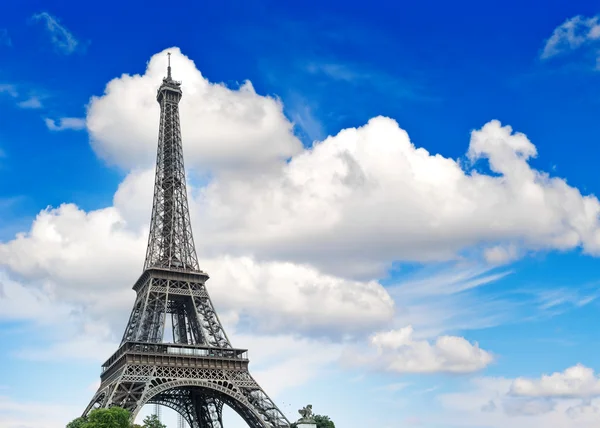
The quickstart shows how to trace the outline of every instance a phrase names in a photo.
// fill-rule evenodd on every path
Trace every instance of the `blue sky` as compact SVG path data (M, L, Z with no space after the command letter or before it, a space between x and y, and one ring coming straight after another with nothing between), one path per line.
M507 426L592 427L600 423L600 387L597 338L600 240L597 158L600 25L593 2L546 2L543 9L532 2L414 2L410 4L314 2L229 2L217 5L196 3L149 7L147 2L93 3L27 1L0 5L0 341L0 428L56 428L83 409L94 392L101 362L115 349L134 297L130 288L141 269L149 216L158 108L153 98L165 68L167 50L173 53L174 77L183 81L182 125L195 237L203 267L212 275L209 289L236 345L250 348L252 372L293 420L297 409L311 401L318 413L330 414L338 426L502 427Z

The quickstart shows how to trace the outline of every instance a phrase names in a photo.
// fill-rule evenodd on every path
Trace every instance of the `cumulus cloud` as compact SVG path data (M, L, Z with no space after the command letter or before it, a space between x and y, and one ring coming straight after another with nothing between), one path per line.
M362 364L381 370L398 373L432 373L436 372L453 373L469 373L483 369L493 361L492 355L488 352L479 348L478 344L472 344L462 337L450 336L440 336L433 344L426 340L416 340L413 336L413 328L409 326L401 329L382 332L377 333L370 338L370 345L376 349L376 354L367 356L365 352L356 353L352 348L346 352L345 359L349 364Z
M88 106L87 125L94 150L108 162L127 169L154 164L158 132L159 106L155 99L157 87L167 72L167 52L170 52L174 78L182 81L183 97L180 104L181 125L186 165L193 168L200 168L215 171L223 168L237 171L249 169L256 171L287 159L302 149L301 143L293 134L293 126L283 114L283 106L278 99L258 95L249 81L245 82L235 91L222 84L212 83L202 76L192 60L182 54L178 48L170 48L151 57L144 75L123 75L108 82L104 95L92 98Z
M53 292L61 298L88 305L88 309L97 314L107 311L121 311L132 302L133 294L129 289L141 271L147 236L146 230L137 233L127 229L125 220L116 208L112 207L86 213L72 204L66 204L54 209L48 209L40 213L28 233L21 233L13 240L0 245L0 262L28 280L45 279L54 283ZM202 265L213 277L208 286L219 308L237 311L239 316L251 317L257 321L256 327L264 330L329 331L333 330L341 332L359 331L379 326L392 319L394 304L384 288L375 281L353 281L322 274L312 267L282 262L257 262L249 257L232 257L224 255L219 257L201 259Z
M519 378L515 380L511 386L510 393L516 396L543 397L584 398L600 396L600 378L596 376L593 369L578 364L567 369L563 372L557 372L550 375L544 375L539 379L533 379Z
M568 19L554 30L551 36L546 42L541 54L541 59L547 59L576 49L588 43L598 40L600 37L600 24L598 21L598 16L587 18L579 15Z
M458 336L443 336L433 341L418 336L410 326L382 332L394 316L395 302L376 280L396 261L426 261L456 260L466 248L482 248L489 261L502 262L530 250L582 248L592 254L598 253L598 215L600 204L559 179L531 168L528 161L537 154L535 146L523 135L494 120L472 133L467 156L471 162L486 162L493 174L477 173L458 162L416 147L393 119L379 117L358 128L347 129L303 150L277 99L257 95L249 81L236 90L206 80L191 61L173 47L173 75L183 81L182 126L186 164L193 172L211 172L209 182L190 187L190 207L202 266L212 277L207 285L217 308L241 334L274 334L282 330L295 334L351 336L379 330L371 339L371 353L363 365L398 373L473 372L491 364L492 354ZM105 329L85 331L89 318L81 318L82 331L74 331L72 337L94 336L102 347L120 333L134 297L130 288L141 270L146 243L157 136L158 105L153 96L166 68L166 54L152 56L144 75L124 75L109 82L103 95L91 99L85 120L93 148L104 159L129 171L115 194L112 207L86 212L71 203L41 211L28 232L0 245L0 263L27 286L45 277L47 294L69 300L70 307L91 317L103 317ZM69 342L57 342L38 355L53 359L75 351ZM494 280L489 277L450 283L450 294ZM330 349L319 365L339 354L339 349ZM280 373L298 368L294 365L281 368ZM65 127L52 121L50 127Z
M248 257L236 258L225 256L218 259L204 260L203 264L211 273L211 289L216 302L220 302L223 309L238 309L243 316L250 316L261 330L270 331L285 331L326 332L333 327L346 333L362 331L368 332L391 321L394 313L394 303L383 287L376 281L365 282L348 280L324 274L309 266L280 262L267 262L259 263Z
M340 276L368 279L382 276L393 261L441 261L457 259L466 248L481 247L483 257L493 263L506 263L532 250L583 248L586 253L599 253L598 217L600 205L594 196L585 196L562 180L530 167L528 161L538 153L534 144L524 135L493 120L472 133L467 155L470 162L488 166L493 174L477 173L458 161L430 153L414 144L394 119L375 117L362 127L346 129L305 150L292 132L293 125L284 117L280 101L257 94L248 81L237 90L207 81L189 58L173 47L151 57L144 75L124 75L109 82L103 95L90 100L86 121L94 150L109 162L137 172L124 183L129 195L149 194L156 147L159 107L154 98L157 86L166 72L166 51L171 51L174 77L182 80L181 122L187 168L196 172L212 171L209 183L191 192L191 211L196 230L201 230L200 252L212 256L225 253L238 256L252 254L260 260L281 260L313 265L324 272ZM147 222L148 212L121 198L116 201L122 210L130 210L132 224Z
M139 256L144 252L147 238L126 229L126 222L114 207L86 212L71 204L64 204L56 208L48 208L39 213L28 232L19 233L12 241L0 244L0 257L2 264L9 267L14 272L28 278L34 279L45 278L61 285L70 292L85 284L84 294L96 290L103 290L129 283L133 283L138 272L132 273L132 267L141 269L143 258Z
M438 398L443 410L435 421L450 425L469 427L477 427L481 426L503 428L510 426L516 428L527 428L533 426L553 428L591 428L600 424L599 401L594 398L581 398L581 395L545 394L536 394L517 396L512 392L517 379L481 377L470 380L469 385L464 391L442 394Z
M536 154L535 146L523 135L494 120L472 134L468 155L472 162L487 161L494 175L465 171L457 161L428 153L425 149L415 147L396 122L379 116L360 128L346 129L294 157L276 173L242 178L229 176L215 178L195 197L193 207L204 230L203 249L208 252L252 253L263 259L277 258L311 263L326 271L339 275L380 277L394 261L415 261L424 262L454 260L466 249L481 246L492 248L503 246L486 252L490 261L504 261L517 256L518 250L571 249L580 246L588 253L598 254L600 240L598 217L600 205L594 196L585 196L562 180L531 168L527 161Z

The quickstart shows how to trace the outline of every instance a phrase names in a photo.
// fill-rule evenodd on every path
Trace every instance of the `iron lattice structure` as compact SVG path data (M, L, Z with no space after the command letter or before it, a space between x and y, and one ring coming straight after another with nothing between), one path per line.
M86 416L92 409L118 406L129 410L133 421L144 404L155 404L175 409L190 428L223 428L222 409L225 404L235 410L251 428L281 428L290 426L288 420L251 376L248 367L247 350L233 348L219 320L205 285L209 277L199 267L193 239L188 206L178 105L182 95L180 84L172 79L170 61L167 76L158 90L157 97L161 112L151 227L143 272L133 287L137 296L119 348L102 366L101 385L84 412ZM172 335L172 343L165 343L165 330Z

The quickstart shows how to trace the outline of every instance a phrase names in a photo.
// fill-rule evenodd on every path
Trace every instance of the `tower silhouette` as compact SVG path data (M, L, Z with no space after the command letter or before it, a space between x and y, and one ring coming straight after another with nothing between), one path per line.
M269 428L290 427L288 420L252 377L249 372L247 350L233 348L220 322L205 285L209 277L199 266L193 239L188 206L179 113L179 102L182 97L181 83L172 79L169 53L167 74L157 92L157 100L160 105L160 122L151 225L143 272L133 287L137 296L119 348L102 366L101 385L84 412L85 416L94 408L122 407L130 411L132 422L144 404L154 404L171 408L178 412L190 428L223 428L222 411L224 405L229 406L239 414L251 428ZM170 325L173 343L164 343L166 323Z

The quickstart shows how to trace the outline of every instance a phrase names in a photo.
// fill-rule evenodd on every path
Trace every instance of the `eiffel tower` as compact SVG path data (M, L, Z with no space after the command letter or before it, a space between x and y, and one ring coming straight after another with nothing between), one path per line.
M171 408L181 415L190 428L223 428L222 415L223 405L230 406L252 428L272 428L289 427L290 423L250 374L247 350L233 348L220 322L205 285L209 277L199 266L192 234L187 198L178 104L182 96L181 83L171 78L170 53L168 55L167 75L157 92L157 100L160 106L160 122L151 226L143 272L133 287L137 296L119 348L102 366L101 384L84 413L84 417L93 409L117 406L130 410L132 422L145 404L154 404ZM172 332L172 343L165 343L165 327Z

